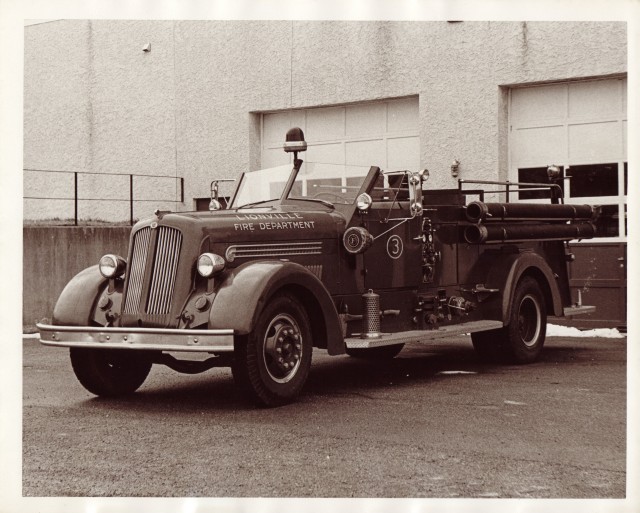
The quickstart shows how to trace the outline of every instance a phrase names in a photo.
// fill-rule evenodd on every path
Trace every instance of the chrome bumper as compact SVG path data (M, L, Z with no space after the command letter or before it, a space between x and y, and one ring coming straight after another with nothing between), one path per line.
M135 328L105 327L71 326L58 326L42 324L36 324L40 334L40 343L49 346L99 348L139 350L179 351L196 352L232 352L234 347L233 329L199 330L185 329Z

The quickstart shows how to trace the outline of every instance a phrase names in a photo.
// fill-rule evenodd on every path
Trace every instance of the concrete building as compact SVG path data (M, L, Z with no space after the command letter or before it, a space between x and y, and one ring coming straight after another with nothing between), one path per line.
M626 222L626 108L627 36L624 22L491 22L185 21L58 21L25 26L24 156L24 219L74 218L73 192L77 187L79 219L126 220L150 215L154 209L191 210L207 202L212 178L237 178L242 171L284 163L288 157L280 148L288 127L302 126L310 146L306 160L379 166L387 170L429 168L432 187L456 187L451 164L459 160L458 179L535 181L550 163L559 165L570 179L564 183L567 202L604 204L608 222L607 235L590 254L594 259L583 274L574 276L574 286L589 289L601 278L612 310L602 314L618 323L625 310L624 266L615 259L625 258ZM589 274L593 268L610 270L600 277Z

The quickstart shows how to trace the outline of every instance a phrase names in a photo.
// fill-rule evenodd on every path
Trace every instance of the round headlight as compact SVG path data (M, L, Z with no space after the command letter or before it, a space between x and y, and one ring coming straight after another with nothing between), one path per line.
M107 254L102 257L99 262L99 270L102 275L106 278L110 279L115 278L122 275L126 268L126 262L123 258L116 255L111 254Z
M356 203L357 207L360 211L364 211L368 209L371 205L372 204L372 200L371 196L366 193L361 193L357 198Z
M197 262L197 270L200 275L206 278L210 277L216 273L222 271L224 268L226 263L223 257L219 255L211 253L205 253L200 255Z

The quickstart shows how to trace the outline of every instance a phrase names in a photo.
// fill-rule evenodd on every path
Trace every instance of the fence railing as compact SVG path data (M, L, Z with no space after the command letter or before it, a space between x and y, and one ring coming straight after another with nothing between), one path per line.
M77 226L79 217L78 212L78 207L79 201L104 201L129 202L129 221L132 226L134 223L134 202L153 202L157 203L170 202L184 202L184 178L164 175L156 175L125 173L108 173L73 171L32 169L26 168L22 171L29 173L47 173L66 174L73 175L73 197L47 196L34 196L24 195L23 199L46 200L56 200L73 201L74 207L74 215L73 217L74 225ZM79 175L108 176L115 176L123 178L128 177L128 197L119 198L93 197L80 197L78 179ZM176 193L173 198L134 198L134 179L136 178L173 180L177 187ZM177 195L180 199L175 199Z

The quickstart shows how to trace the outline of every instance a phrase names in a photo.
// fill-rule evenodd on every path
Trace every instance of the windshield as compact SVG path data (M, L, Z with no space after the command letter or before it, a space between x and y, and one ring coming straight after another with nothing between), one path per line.
M370 168L363 166L348 166L341 164L335 164L304 162L287 197L289 199L317 200L334 204L353 204ZM238 186L237 192L231 208L238 208L280 199L293 170L293 164L285 165L244 173Z
M349 166L342 164L333 164L305 162L302 166L287 198L294 199L314 199L326 201L336 204L352 204L355 200L369 170L369 166Z
M285 165L248 172L243 174L240 182L231 208L237 208L251 204L280 199L293 169L292 163Z

